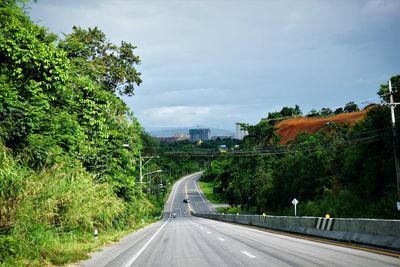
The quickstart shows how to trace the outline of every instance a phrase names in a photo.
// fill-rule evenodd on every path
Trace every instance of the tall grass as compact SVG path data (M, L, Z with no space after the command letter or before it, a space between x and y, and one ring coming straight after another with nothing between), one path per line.
M93 228L98 228L102 236L97 245L113 238L117 235L116 229L126 229L135 225L141 215L149 210L150 206L147 202L137 201L137 209L132 208L134 204L124 202L115 195L108 184L101 184L94 182L92 175L85 171L77 161L65 156L50 168L35 171L24 165L23 161L15 157L4 147L0 145L0 265L7 266L19 265L23 266L61 264L81 259L86 257L86 252L96 246L93 237Z

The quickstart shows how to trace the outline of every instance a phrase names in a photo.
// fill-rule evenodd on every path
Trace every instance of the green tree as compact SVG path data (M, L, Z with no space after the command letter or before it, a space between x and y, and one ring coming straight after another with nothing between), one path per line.
M313 109L311 109L307 116L308 117L314 117L319 116L319 114L317 110Z
M248 131L249 135L244 138L243 143L245 147L253 146L260 147L264 147L272 145L278 143L280 138L276 133L274 125L271 125L268 120L262 119L257 125L253 125L247 126L244 128Z
M352 100L351 102L347 103L344 108L344 110L343 108L344 112L354 112L359 111L359 107L358 109L357 103L356 105Z
M325 116L330 116L334 113L333 112L330 108L322 108L320 112L319 111L320 115Z
M334 114L336 115L340 114L344 112L343 108L337 108L336 110L335 108Z
M122 41L120 46L113 44L107 40L105 34L96 27L87 30L77 27L73 27L73 32L69 34L65 35L65 39L59 42L59 47L66 52L68 57L79 71L90 77L96 84L100 85L101 89L115 93L130 95L134 95L134 86L139 85L142 81L140 77L140 73L136 70L134 66L141 63L139 57L134 54L135 45Z
M41 132L48 127L52 108L63 99L63 88L68 75L68 62L64 52L56 49L54 45L55 36L47 33L45 29L32 23L13 0L4 3L0 9L0 136L8 147L21 148L27 144L29 135Z
M394 95L394 102L398 102L398 101L400 98L400 75L397 75L390 78L392 84L392 88ZM389 89L388 84L382 84L379 89L378 94L384 101L389 102Z

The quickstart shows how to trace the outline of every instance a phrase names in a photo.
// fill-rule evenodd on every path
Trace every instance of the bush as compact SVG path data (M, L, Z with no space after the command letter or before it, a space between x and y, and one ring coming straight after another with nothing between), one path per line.
M82 168L77 161L64 155L62 162L50 168L39 171L34 171L23 165L21 161L13 157L2 146L0 156L0 204L1 210L0 231L0 263L15 255L33 260L44 259L51 254L45 253L61 242L63 237L67 235L78 236L93 232L94 226L104 231L111 229L117 225L124 226L127 220L120 221L121 217L129 218L135 216L132 210L128 209L126 204L114 194L109 185L95 183L91 175ZM63 258L59 254L57 258Z

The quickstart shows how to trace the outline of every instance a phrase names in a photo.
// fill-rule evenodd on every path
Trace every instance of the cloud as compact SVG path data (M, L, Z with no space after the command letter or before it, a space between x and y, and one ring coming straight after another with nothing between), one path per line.
M246 117L239 113L240 107L225 105L215 105L213 106L166 106L154 108L149 108L142 111L143 116L146 118L146 123L150 124L157 122L159 127L186 127L198 125L207 125L210 127L215 127L220 128L221 126L227 128L234 128L233 123L231 126L231 120L235 121L242 121ZM217 124L211 123L212 119L215 119L221 122Z
M397 32L400 27L400 1L243 1L147 1L135 0L63 1L41 0L32 5L31 13L34 20L58 33L69 32L73 25L85 27L99 26L114 43L124 40L139 46L136 51L143 63L136 68L142 73L143 83L137 89L134 97L124 99L138 117L144 127L211 125L233 129L235 121L255 123L272 111L279 110L284 106L299 104L305 113L312 108L340 106L352 100L368 99L375 96L380 84L400 69L400 54L397 47L400 40Z
M303 17L296 13L291 13L288 17L288 21L286 25L283 28L284 30L289 31L295 28L300 23L303 21Z
M379 16L387 14L397 14L400 9L400 3L399 1L387 0L370 0L365 2L364 11L370 15L377 15Z

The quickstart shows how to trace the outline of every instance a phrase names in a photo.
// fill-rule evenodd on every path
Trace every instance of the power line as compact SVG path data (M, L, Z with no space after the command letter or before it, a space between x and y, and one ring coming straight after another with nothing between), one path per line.
M335 140L329 143L324 143L324 144L315 142L315 144L311 143L303 144L299 144L277 147L271 147L248 150L229 151L221 153L222 152L208 153L196 153L190 152L176 151L164 152L163 154L167 156L182 156L205 157L235 156L277 155L285 154L301 152L310 152L320 150L326 150L342 146L348 146L353 144L370 142L381 137L385 136L389 134L388 132L382 132L384 133L367 136L349 139ZM384 128L380 130L387 130L387 128Z

